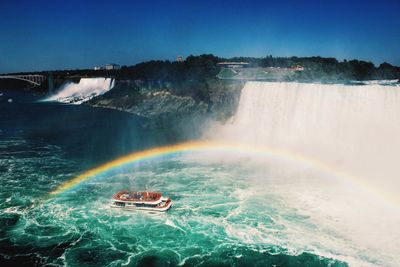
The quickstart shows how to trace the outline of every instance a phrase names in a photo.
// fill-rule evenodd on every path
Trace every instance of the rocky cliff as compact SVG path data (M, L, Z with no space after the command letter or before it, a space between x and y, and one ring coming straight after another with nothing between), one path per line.
M192 137L201 134L202 125L211 120L224 122L230 118L235 113L238 103L243 82L211 80L196 84L195 89L189 85L187 91L181 83L178 90L173 84L158 82L145 82L138 80L117 80L113 89L103 95L96 97L85 103L92 106L104 108L109 108L131 113L147 118L149 127L156 127L162 129L168 129L173 131L177 134ZM196 94L192 94L193 90L207 92L200 97Z

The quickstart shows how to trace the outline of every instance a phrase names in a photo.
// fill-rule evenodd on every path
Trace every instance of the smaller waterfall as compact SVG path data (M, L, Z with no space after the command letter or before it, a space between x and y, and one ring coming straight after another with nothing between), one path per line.
M81 78L79 83L75 83L69 82L63 84L57 92L44 100L45 101L54 101L58 102L76 104L80 104L91 99L92 98L105 93L114 87L114 79L110 78Z

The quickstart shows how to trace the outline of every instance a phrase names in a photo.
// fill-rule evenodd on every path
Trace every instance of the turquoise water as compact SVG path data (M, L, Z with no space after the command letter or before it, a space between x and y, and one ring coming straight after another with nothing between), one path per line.
M179 154L173 157L165 157L112 171L90 180L71 190L54 198L48 198L48 193L60 184L87 169L129 152L170 142L170 134L146 128L143 119L123 113L86 107L31 103L32 98L16 94L12 104L0 103L0 203L0 266L60 265L75 266L213 266L217 265L238 266L346 266L340 246L343 239L339 236L326 238L327 229L322 227L287 196L295 188L280 178L282 171L274 171L274 165L287 163L264 160L260 163L246 156L236 155L209 155L202 153ZM112 194L122 189L159 191L173 199L174 205L168 213L132 212L111 209L109 205ZM336 248L328 246L340 242Z

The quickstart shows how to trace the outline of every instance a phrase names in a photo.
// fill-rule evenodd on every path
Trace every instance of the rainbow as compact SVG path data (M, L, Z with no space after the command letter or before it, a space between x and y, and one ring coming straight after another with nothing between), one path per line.
M84 172L72 179L63 183L50 193L52 195L58 195L71 189L88 180L108 171L113 170L128 164L136 163L161 157L166 156L189 152L204 151L210 152L214 151L219 152L238 152L246 154L252 154L263 156L271 156L288 160L299 161L316 167L324 171L346 179L360 186L365 189L381 196L382 198L382 193L377 191L363 180L357 177L341 171L336 168L336 166L289 151L279 149L262 147L256 147L232 143L209 142L201 141L194 142L189 142L153 148L129 154L116 159ZM390 200L393 204L393 199Z

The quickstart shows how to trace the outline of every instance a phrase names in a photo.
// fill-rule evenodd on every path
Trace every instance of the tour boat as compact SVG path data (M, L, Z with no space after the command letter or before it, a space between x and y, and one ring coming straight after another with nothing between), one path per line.
M171 199L167 197L163 197L161 193L153 192L137 192L121 191L116 193L113 197L113 202L111 207L116 208L120 208L128 210L138 210L159 211L167 211L172 205Z

